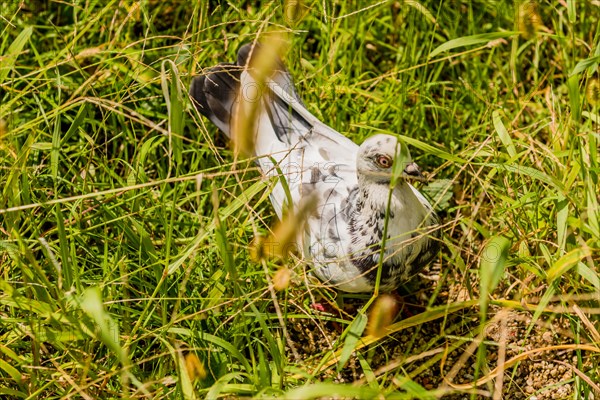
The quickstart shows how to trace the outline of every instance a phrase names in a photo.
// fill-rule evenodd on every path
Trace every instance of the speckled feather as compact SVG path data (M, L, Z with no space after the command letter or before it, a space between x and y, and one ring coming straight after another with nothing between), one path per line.
M429 203L417 190L404 179L400 179L393 191L388 208L391 173L374 163L375 157L385 156L394 157L397 150L397 138L390 135L376 135L367 139L360 147L350 140L321 122L306 109L296 91L291 76L281 61L276 60L274 73L267 79L266 87L260 88L257 118L254 134L257 163L265 176L278 176L273 160L284 174L295 208L307 196L317 196L317 209L308 218L301 240L305 256L310 259L315 273L323 282L349 292L368 292L374 289L381 249L385 221L388 217L388 228L381 276L380 289L387 291L395 289L433 259L438 251L438 220ZM239 50L237 64L220 64L192 81L190 93L199 112L205 116L231 138L232 119L241 96L248 95L248 90L257 86L249 60L258 48L246 45ZM287 197L283 186L278 182L270 196L276 212L280 218Z

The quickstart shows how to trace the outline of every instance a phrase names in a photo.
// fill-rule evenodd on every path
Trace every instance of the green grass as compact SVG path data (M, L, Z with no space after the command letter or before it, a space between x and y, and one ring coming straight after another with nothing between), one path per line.
M240 397L305 399L337 395L361 398L438 398L444 393L463 390L419 385L419 375L448 363L443 352L425 352L444 348L458 351L452 366L462 367L460 356L471 346L474 380L486 377L495 366L485 356L504 347L482 338L486 325L504 310L527 310L534 321L568 320L575 350L574 398L585 400L599 380L600 303L599 110L600 17L597 1L539 1L536 7L510 1L388 1L358 8L353 2L304 1L296 11L291 2L147 1L37 1L0 1L0 346L0 394L12 398L233 398ZM376 132L400 133L411 146L412 156L433 179L426 191L436 196L444 225L444 247L437 262L441 277L415 314L390 326L390 334L383 337L362 336L367 318L361 311L338 317L313 311L314 300L335 302L338 295L306 277L306 267L295 258L285 261L252 259L252 245L258 235L266 235L276 220L268 199L270 183L260 179L251 162L237 162L217 130L192 108L186 92L192 76L219 62L234 60L238 47L273 31L286 33L290 43L286 61L309 110L357 142ZM401 362L390 356L383 374L373 360L409 328L418 330ZM345 332L309 353L294 330L298 326L314 326L314 337L326 337L332 325ZM347 366L331 357L336 353L365 375L357 384L334 384ZM278 293L272 289L272 278L283 265L292 271L289 286ZM441 323L438 333L420 345L417 333L433 321ZM441 294L457 284L469 296L450 303ZM506 377L517 371L518 363L506 368ZM493 384L480 387L500 397Z

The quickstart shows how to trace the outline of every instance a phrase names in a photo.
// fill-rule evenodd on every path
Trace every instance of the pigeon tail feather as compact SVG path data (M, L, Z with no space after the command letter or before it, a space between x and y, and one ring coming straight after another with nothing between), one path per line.
M256 87L257 82L253 75L252 66L256 57L260 55L260 45L256 43L243 45L238 52L237 63L222 63L208 70L206 74L194 78L191 85L190 93L197 110L231 138L231 128L240 96L247 95L246 91L258 89L261 103L259 107L259 113L264 112L268 115L273 131L279 141L288 144L296 141L290 135L308 131L311 125L304 117L291 107L291 103L296 103L305 110L303 103L296 90L291 76L280 58L275 60L272 71L263 87ZM294 125L289 123L295 121Z

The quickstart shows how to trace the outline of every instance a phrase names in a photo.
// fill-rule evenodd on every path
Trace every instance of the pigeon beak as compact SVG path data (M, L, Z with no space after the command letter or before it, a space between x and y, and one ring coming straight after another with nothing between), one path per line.
M425 178L422 174L420 169L416 163L412 162L407 164L404 170L402 175L406 178L412 178L417 180L421 180Z

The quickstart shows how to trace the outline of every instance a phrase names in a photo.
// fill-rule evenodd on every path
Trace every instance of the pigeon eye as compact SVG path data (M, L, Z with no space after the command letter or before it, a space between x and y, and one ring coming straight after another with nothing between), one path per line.
M393 161L391 157L387 155L377 155L375 158L375 163L376 163L378 167L386 169L390 168L392 165Z

